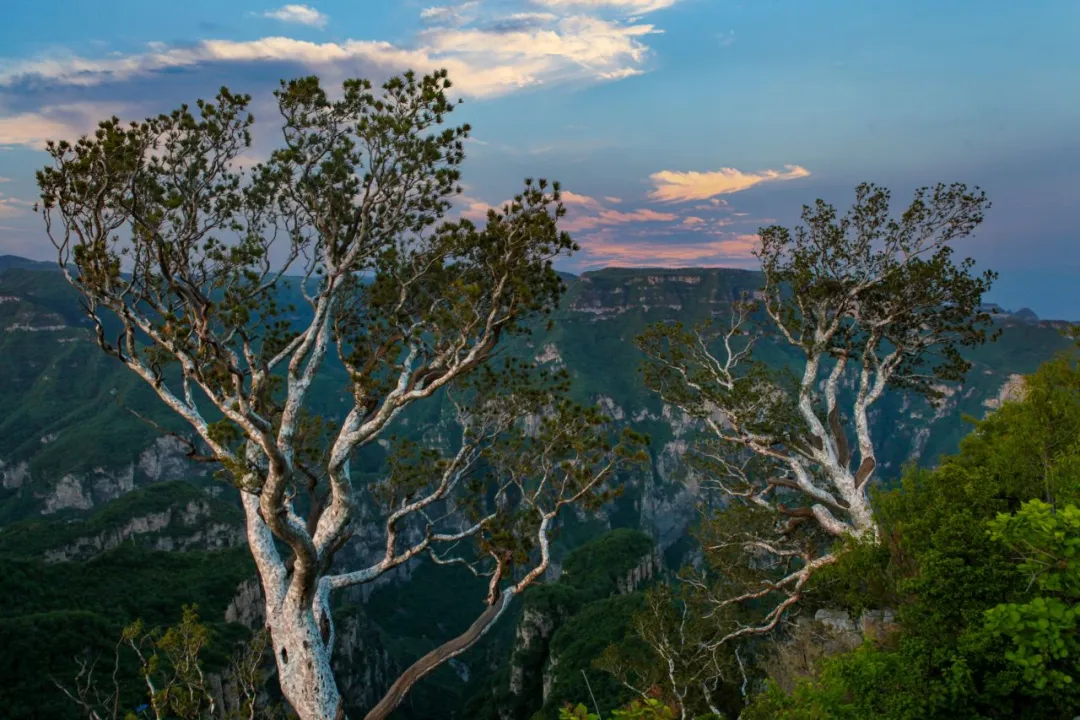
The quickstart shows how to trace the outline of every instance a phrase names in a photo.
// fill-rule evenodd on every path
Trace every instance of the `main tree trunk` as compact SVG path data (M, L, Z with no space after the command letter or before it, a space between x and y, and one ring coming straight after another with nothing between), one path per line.
M341 696L336 684L330 661L332 649L323 640L311 609L285 607L274 613L268 608L268 626L271 634L281 689L285 697L301 720L343 720L345 716Z

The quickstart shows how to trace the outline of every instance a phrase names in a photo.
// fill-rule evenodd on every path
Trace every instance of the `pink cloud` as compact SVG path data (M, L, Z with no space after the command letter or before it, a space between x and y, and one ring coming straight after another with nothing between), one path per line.
M561 191L561 200L564 205L569 207L574 206L582 207L592 209L599 209L603 206L597 200L589 196L575 193L569 190Z
M662 202L681 202L710 199L717 195L732 194L746 190L762 183L791 180L809 176L811 172L800 166L787 164L785 171L767 170L749 174L733 168L722 168L718 171L700 172L660 171L649 176L656 186L649 194L649 198Z
M624 212L608 209L602 209L597 215L578 215L567 219L563 224L563 228L572 232L592 229L598 227L612 225L619 225L638 222L669 222L677 220L678 216L674 213L660 212L645 208L628 212Z
M493 209L497 210L499 209L479 199L463 194L457 196L454 202L458 217L476 222L481 222L485 221L489 210Z
M759 242L759 236L751 234L734 234L724 238L697 243L687 242L668 242L656 240L627 240L609 228L578 238L583 250L578 264L586 268L613 266L647 267L652 266L682 267L699 266L747 265L756 262L753 253Z

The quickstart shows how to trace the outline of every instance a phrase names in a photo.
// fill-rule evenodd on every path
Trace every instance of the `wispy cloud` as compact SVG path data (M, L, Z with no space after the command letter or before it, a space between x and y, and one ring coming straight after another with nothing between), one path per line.
M19 215L32 209L34 203L23 199L6 196L0 192L0 217L9 217Z
M753 253L760 241L759 236L738 228L745 225L745 218L737 218L725 200L718 200L677 207L669 211L646 207L616 209L611 206L624 200L613 196L595 196L563 189L560 199L568 212L560 223L561 229L571 232L583 249L569 261L568 268L587 269L608 266L657 266L680 267L703 266L753 266L758 262ZM482 223L490 209L500 209L502 204L492 205L472 194L463 194L456 198L454 216Z
M476 97L494 97L527 87L573 82L614 80L642 72L651 52L643 38L660 30L647 23L627 23L581 15L563 17L534 14L535 23L502 28L489 22L463 25L441 23L421 30L408 47L374 39L319 43L278 36L246 41L206 40L187 46L156 45L143 53L91 58L71 55L0 64L0 89L21 84L87 87L215 64L293 63L333 79L359 73L394 73L410 67L422 71L446 68L461 94Z
M628 15L639 15L667 8L676 4L680 0L533 0L536 4L550 8L571 9L613 9L623 12Z
M680 202L709 199L717 195L731 194L743 191L763 183L798 179L809 176L811 172L800 166L787 164L784 171L774 170L747 173L733 168L722 168L718 171L706 172L696 172L662 171L649 175L656 188L649 193L650 198L663 202Z
M423 9L420 14L421 19L430 22L436 22L442 24L463 24L476 19L480 3L476 0L448 6L434 6Z
M43 150L46 140L72 139L88 132L94 128L99 120L122 111L124 107L117 105L107 105L96 103L74 103L64 105L46 106L35 112L20 113L8 116L0 116L0 148L7 146L21 146Z
M672 222L677 220L678 216L673 213L660 212L647 208L643 208L627 212L608 209L603 209L594 215L583 215L569 216L563 224L563 229L572 232L578 232L603 226L622 225L637 223Z
M589 196L575 193L568 190L561 191L561 200L563 204L569 207L575 206L594 210L602 208L602 205L595 199Z
M735 234L719 239L697 242L629 238L610 229L605 229L578 239L583 251L577 259L578 265L584 269L609 266L656 267L746 266L756 262L753 253L760 241L758 235L746 234Z
M277 9L264 12L262 16L292 24L304 25L323 29L326 25L329 19L325 14L310 6L301 4L287 4Z

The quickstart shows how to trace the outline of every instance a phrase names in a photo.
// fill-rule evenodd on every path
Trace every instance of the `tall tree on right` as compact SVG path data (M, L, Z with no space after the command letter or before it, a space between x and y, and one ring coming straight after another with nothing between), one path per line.
M860 184L853 207L842 217L824 200L803 208L800 227L763 227L758 251L765 287L733 304L726 328L706 322L689 329L676 322L653 325L636 341L647 357L643 372L647 385L669 403L697 419L706 430L690 456L707 481L726 497L728 509L704 525L702 536L707 568L717 569L718 582L697 574L691 579L730 628L708 641L715 646L773 630L800 599L816 571L837 561L847 538L875 542L879 533L867 492L878 470L870 411L889 387L940 399L950 383L961 382L970 366L960 348L985 342L991 318L980 308L996 273L975 273L973 259L954 261L953 243L972 234L990 206L983 191L956 184L918 189L910 206L898 218L890 214L890 192L871 184ZM763 357L779 344L792 361L779 371Z

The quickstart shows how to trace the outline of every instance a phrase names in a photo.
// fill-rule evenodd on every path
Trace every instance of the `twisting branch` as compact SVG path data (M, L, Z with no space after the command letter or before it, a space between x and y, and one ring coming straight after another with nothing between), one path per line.
M267 622L283 694L303 720L336 716L343 706L331 667L331 591L372 580L419 556L443 559L445 547L465 543L458 557L492 580L492 608L546 569L546 536L565 504L587 504L625 458L608 445L591 445L603 424L589 420L579 446L568 436L548 437L549 461L532 460L542 484L503 454L511 438L522 437L520 418L545 404L569 412L551 393L527 389L520 377L499 377L497 394L477 392L468 383L491 366L501 342L526 331L557 304L564 288L551 263L577 247L557 223L564 213L558 184L527 180L523 191L481 226L445 218L458 187L468 126L445 127L450 83L443 70L421 78L410 71L375 88L366 80L348 80L333 101L314 76L285 82L275 94L281 121L281 146L248 172L236 162L251 144L249 98L223 88L214 99L139 123L103 122L92 136L48 144L52 164L38 173L43 221L67 281L78 290L99 346L136 373L195 434L184 442L220 465L240 491L251 549L264 591ZM354 486L349 464L359 450L381 439L414 404L456 393L467 401L458 409L464 432L456 447L425 448L387 471L377 498ZM336 567L335 558L354 533L360 509L381 513L386 550L371 566L358 570ZM347 402L339 413L318 414L317 386L340 371L327 358L343 366ZM484 506L484 482L494 484L496 503ZM479 471L496 465L504 474L488 477ZM542 559L525 571L528 557Z
M645 608L633 617L633 628L636 638L645 644L653 657L644 659L633 647L629 652L618 644L609 646L596 664L601 669L610 673L625 687L644 699L652 698L659 689L663 700L678 711L680 718L693 718L705 713L722 714L715 701L714 694L733 669L733 660L717 640L717 628L694 595L666 585L660 585L646 592Z
M974 232L989 205L983 193L958 184L918 190L910 207L898 218L889 217L889 192L866 183L857 187L855 205L843 218L822 201L803 209L803 225L791 230L776 226L761 229L760 259L765 282L753 301L745 295L732 301L728 326L716 331L709 322L688 329L674 323L651 327L637 342L646 355L645 382L666 401L698 420L704 432L690 458L708 479L706 486L718 489L755 534L727 533L726 540L705 545L721 555L727 571L737 570L739 556L749 557L757 576L709 595L717 612L749 601L774 600L756 624L742 625L720 637L721 643L772 630L802 596L803 588L817 570L836 561L835 544L845 538L876 541L878 530L867 494L878 466L868 411L890 387L937 397L937 383L961 381L969 366L959 349L986 341L989 316L981 311L981 299L995 277L990 271L976 276L971 259L953 263L951 243ZM794 373L772 371L756 357L761 342L784 345L797 356L802 366Z
M551 536L562 510L570 505L594 510L616 494L610 484L617 472L629 463L643 463L647 457L641 449L644 438L625 430L616 444L611 443L606 429L610 419L591 408L583 408L555 397L543 402L543 397L520 387L510 403L503 398L471 402L470 441L498 432L484 454L489 470L482 484L494 489L491 507L509 506L507 511L486 513L478 507L474 511L477 523L456 534L427 535L405 553L428 551L435 540L457 543L469 536L476 537L477 559L455 558L447 562L464 563L479 575L488 577L487 607L480 617L462 634L437 647L405 670L376 707L367 713L366 720L382 720L398 706L406 691L440 664L466 651L482 638L506 610L512 600L544 575L551 563ZM535 427L529 427L527 410L545 409ZM414 506L431 496L427 495L405 507ZM383 562L391 556L389 543Z

